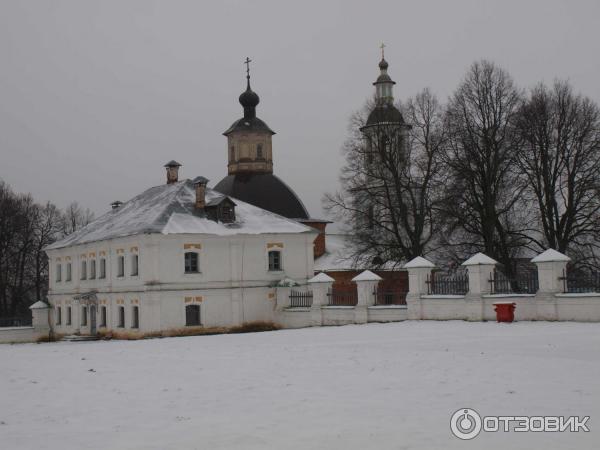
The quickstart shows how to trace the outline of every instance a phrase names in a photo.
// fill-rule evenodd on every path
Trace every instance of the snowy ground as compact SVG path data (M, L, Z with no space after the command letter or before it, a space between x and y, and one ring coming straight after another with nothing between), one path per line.
M600 324L552 323L524 323L406 322L402 323L320 328L251 334L159 339L131 342L110 342L0 345L0 448L5 449L258 449L480 449L600 449ZM449 433L450 414L462 407L470 407L485 415L590 415L590 433L483 433L471 441L460 441Z

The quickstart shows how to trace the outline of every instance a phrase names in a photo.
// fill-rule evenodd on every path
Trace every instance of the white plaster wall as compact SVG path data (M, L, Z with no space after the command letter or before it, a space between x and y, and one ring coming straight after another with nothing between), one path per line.
M595 293L593 294L560 294L556 296L557 306L558 320L567 321L600 322L600 294Z
M0 344L34 342L41 337L47 337L49 333L40 333L36 331L33 327L10 327L6 328L0 328Z
M368 322L387 322L402 321L407 320L407 307L388 308L376 306L372 306L367 308L368 318Z
M351 307L333 307L322 307L322 321L323 325L344 325L351 324L355 323L355 308Z
M422 304L422 319L427 320L466 320L466 306L464 297L460 296L445 296L441 295L437 296L422 296L420 300Z

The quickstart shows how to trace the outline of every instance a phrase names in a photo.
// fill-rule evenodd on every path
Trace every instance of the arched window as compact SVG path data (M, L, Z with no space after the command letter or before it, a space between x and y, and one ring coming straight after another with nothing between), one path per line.
M271 271L278 271L282 270L282 263L281 252L276 250L273 250L268 252L268 270Z
M133 306L132 309L132 322L131 327L135 329L139 328L139 307L137 306Z
M230 160L233 161L235 160L235 147L233 146L231 146L230 151Z
M257 159L262 159L264 158L263 153L263 149L262 144L257 144L256 155Z
M59 305L56 309L56 325L61 325L62 319L62 309Z
M124 328L125 326L125 307L123 306L119 306L118 311L118 327L120 328Z
M197 326L201 325L201 315L200 305L194 304L192 305L186 305L185 309L186 313L186 326Z
M184 257L185 269L185 273L198 273L199 271L198 253L196 252L186 252Z

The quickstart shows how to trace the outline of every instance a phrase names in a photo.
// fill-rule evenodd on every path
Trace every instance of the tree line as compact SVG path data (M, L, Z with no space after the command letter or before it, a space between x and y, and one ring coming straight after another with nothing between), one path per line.
M489 60L474 62L447 102L443 105L428 88L397 105L409 127L404 128L390 123L378 124L375 133L367 136L360 131L374 105L371 100L350 119L350 134L343 147L346 160L340 176L341 190L324 196L324 207L343 221L353 243L355 260L368 260L376 265L409 260L417 256L430 255L443 265L453 266L479 250L499 261L508 275L513 275L518 259L550 247L568 255L581 267L597 267L600 241L600 109L593 100L575 92L570 82L558 80L549 86L541 82L529 91L519 88L508 72Z
M51 203L42 204L36 203L31 195L15 193L6 183L0 180L0 317L29 316L28 307L37 300L44 300L48 290L48 260L44 250L46 246L88 224L93 218L93 213L88 209L84 209L75 202L70 204L65 210L61 210Z

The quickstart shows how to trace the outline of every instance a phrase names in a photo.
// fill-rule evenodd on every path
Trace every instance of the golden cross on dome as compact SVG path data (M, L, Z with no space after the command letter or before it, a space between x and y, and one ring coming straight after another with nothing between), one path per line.
M249 63L253 61L247 57L245 61L244 60L244 64L248 65L247 66L247 76L249 79Z
M384 48L386 47L384 43L382 42L380 46L382 57L383 60L384 58Z

